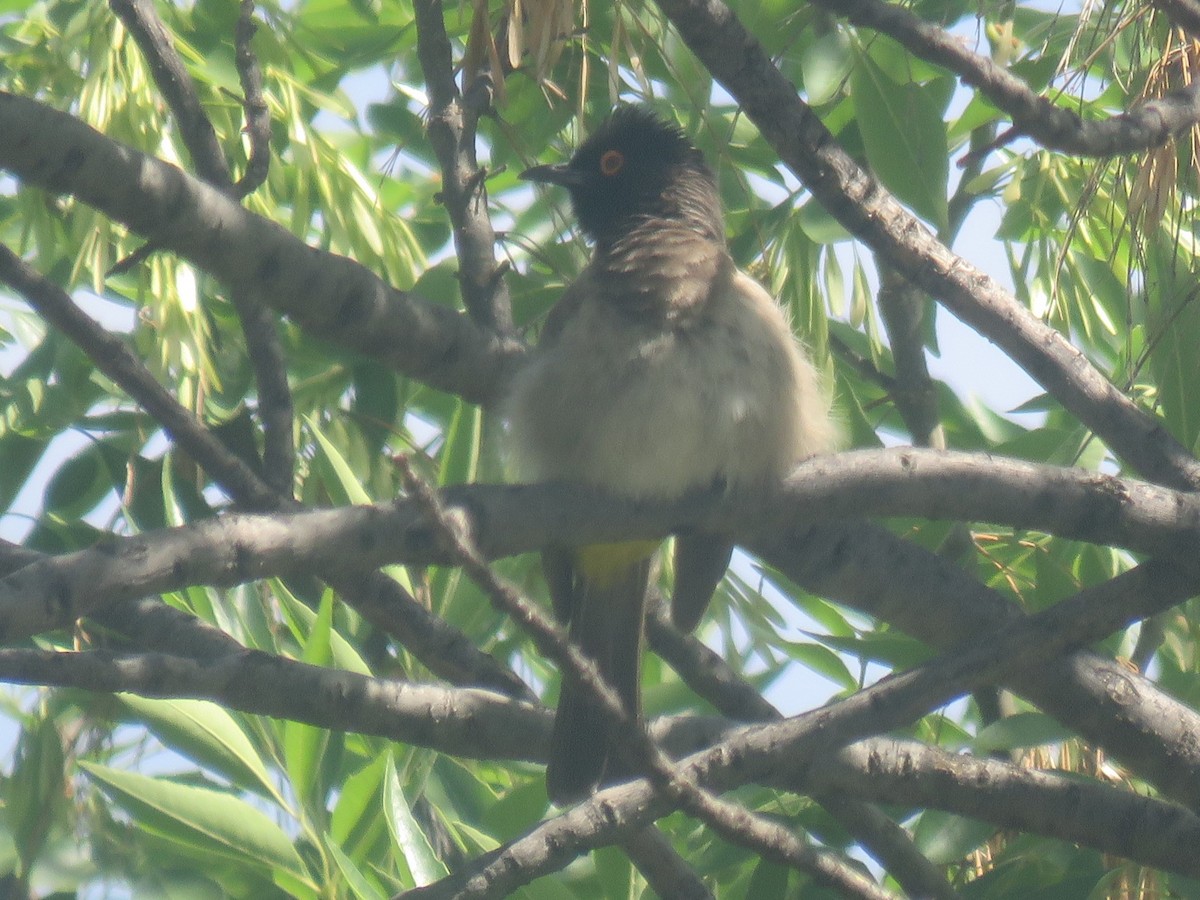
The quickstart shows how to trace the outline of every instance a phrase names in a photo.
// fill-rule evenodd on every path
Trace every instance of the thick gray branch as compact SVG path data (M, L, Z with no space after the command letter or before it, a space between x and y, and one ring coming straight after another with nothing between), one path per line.
M1136 792L1065 774L1031 769L993 759L950 753L912 741L872 739L850 745L810 771L804 790L828 790L881 803L939 809L988 822L1002 828L1050 836L1193 877L1200 876L1200 857L1193 851L1200 834L1200 817L1180 806L1144 796Z
M549 739L550 715L544 708L485 690L442 687L369 677L350 672L319 667L249 649L205 661L158 653L122 654L99 650L75 653L0 649L0 678L7 682L75 687L104 692L133 692L144 696L207 699L241 711L312 724L324 728L376 735L457 755L480 758L544 759Z
M282 227L248 211L226 195L170 165L108 139L76 119L29 99L0 91L0 166L23 182L57 193L71 194L111 218L156 241L218 278L232 291L242 291L288 315L313 334L372 356L426 383L478 402L491 402L502 388L512 361L523 351L517 344L481 330L466 316L386 285L376 275L350 259L309 247Z
M449 489L445 497L484 554L493 558L538 549L552 540L586 542L660 537L682 525L715 526L740 536L770 559L787 558L806 541L791 534L815 521L876 515L912 515L956 520L973 518L1178 556L1182 565L1192 565L1200 532L1200 497L1097 473L972 454L905 449L854 452L807 460L775 494L726 497L701 494L668 504L626 501L575 485L472 485ZM38 561L0 581L0 639L13 640L66 624L102 605L197 584L230 585L266 576L335 573L398 562L421 564L448 561L420 509L402 499L392 504L270 515L234 515L185 527L114 539L88 550Z
M748 547L812 593L841 602L888 622L935 647L946 649L995 631L1022 616L1020 610L999 592L989 589L953 563L898 539L873 523L853 522L792 530L752 539ZM1101 746L1168 795L1184 803L1200 806L1200 714L1125 666L1084 649L1038 666L1030 665L1012 673L1005 683L1095 745Z
M388 561L441 561L427 524L403 502L386 509L372 507L311 512L289 516L235 516L190 527L117 540L81 553L37 561L0 581L0 625L8 640L62 625L103 605L195 584L231 584L269 574L301 573L341 566L378 565ZM809 590L866 611L936 646L945 647L1000 628L1021 614L1005 597L977 583L959 568L866 522L805 526L813 512L835 511L831 495L809 494L805 503L786 502L773 513L770 497L742 509L762 532L747 533L746 545ZM1101 745L1173 797L1200 804L1200 722L1195 711L1162 693L1151 683L1115 663L1083 651L1038 667L1026 666L1009 679L1012 686L1093 743ZM570 485L478 486L450 490L446 497L486 553L493 556L525 551L568 536L586 542L656 536L679 524L713 521L738 534L737 512L707 497L690 498L669 509L620 502ZM1100 479L1101 494L1119 510L1138 493L1127 482L1083 472L1081 479ZM954 459L956 455L911 451L874 453L874 457L915 460ZM834 476L830 459L808 462L813 490ZM1029 479L1029 470L1019 467L1017 480L1006 482L1006 491ZM851 469L873 454L845 455ZM1192 498L1178 494L1184 518ZM1145 485L1145 490L1170 495L1165 489ZM1042 503L1049 516L1058 504Z

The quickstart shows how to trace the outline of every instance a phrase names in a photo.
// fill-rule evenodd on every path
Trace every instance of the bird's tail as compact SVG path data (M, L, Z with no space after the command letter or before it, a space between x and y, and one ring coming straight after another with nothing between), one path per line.
M588 552L597 548L585 548L576 560L576 579L569 632L571 641L595 663L603 679L614 688L628 715L641 720L640 677L644 608L651 563L650 554L613 563L611 553L601 566ZM615 731L604 712L577 678L565 672L553 729L547 773L547 789L551 799L561 804L583 798L598 786L619 777ZM607 545L611 548L628 548L637 545Z

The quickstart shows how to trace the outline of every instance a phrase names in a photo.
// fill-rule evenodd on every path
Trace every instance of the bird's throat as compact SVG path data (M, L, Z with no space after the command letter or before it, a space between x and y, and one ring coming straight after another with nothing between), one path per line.
M646 219L620 239L606 246L598 246L594 265L606 299L630 315L651 318L664 324L684 325L703 310L715 281L730 263L723 241L715 240L711 233L677 221Z

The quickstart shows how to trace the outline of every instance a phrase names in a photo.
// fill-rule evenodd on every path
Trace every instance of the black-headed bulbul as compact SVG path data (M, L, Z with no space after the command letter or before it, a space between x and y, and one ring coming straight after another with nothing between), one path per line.
M679 129L638 106L619 107L564 165L538 166L523 173L523 179L566 187L581 231L595 245L592 260L551 311L536 349L512 384L505 411L516 470L522 479L579 481L634 498L672 498L713 485L761 487L783 477L801 458L832 449L835 436L827 395L779 307L759 284L735 266L728 252L716 180L701 155ZM616 690L630 716L640 717L640 666L646 592L657 542L626 542L601 545L550 547L542 555L555 611L571 637ZM576 800L620 774L612 727L582 686L568 674L564 677L554 725L547 779L549 795L558 802ZM673 618L686 631L697 625L728 563L733 544L723 535L690 533L676 537Z

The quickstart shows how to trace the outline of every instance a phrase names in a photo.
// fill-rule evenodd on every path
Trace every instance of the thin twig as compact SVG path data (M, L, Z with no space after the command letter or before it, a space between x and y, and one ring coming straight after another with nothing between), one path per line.
M133 36L148 64L155 81L174 116L184 143L190 152L198 174L207 182L224 191L231 187L227 161L210 120L205 113L191 78L151 0L110 0L110 6Z
M245 129L249 139L250 151L245 171L234 186L234 195L241 199L258 188L266 179L269 172L271 128L269 112L264 96L262 71L257 58L250 45L258 26L254 18L255 0L242 0L239 19L235 29L235 58L243 93L241 100L246 121Z
M451 220L464 306L478 324L502 334L510 334L513 328L511 302L502 269L497 264L494 252L496 237L488 211L485 173L479 167L476 156L476 130L480 115L490 106L490 96L483 96L478 90L465 100L455 81L451 49L444 22L444 6L441 0L417 0L414 5L417 33L417 51L429 93L428 135L438 160L442 176L441 198Z
M697 873L678 853L664 834L652 826L648 826L620 844L622 848L646 879L649 886L658 897L674 900L712 900L714 895Z

